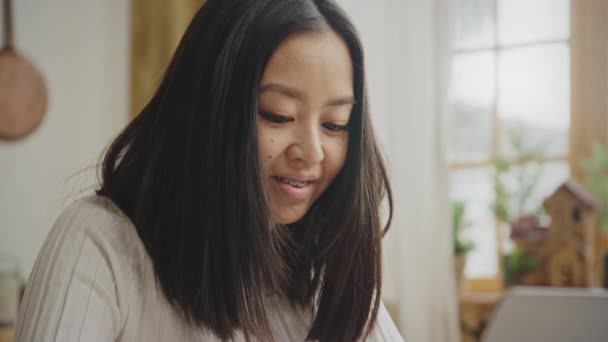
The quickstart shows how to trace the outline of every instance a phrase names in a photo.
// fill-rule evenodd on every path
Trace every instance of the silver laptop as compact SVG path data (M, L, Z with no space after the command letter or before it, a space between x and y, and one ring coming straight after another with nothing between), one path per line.
M608 342L608 291L602 290L556 288L541 287L517 287L509 292L500 302L486 330L483 341L488 342Z

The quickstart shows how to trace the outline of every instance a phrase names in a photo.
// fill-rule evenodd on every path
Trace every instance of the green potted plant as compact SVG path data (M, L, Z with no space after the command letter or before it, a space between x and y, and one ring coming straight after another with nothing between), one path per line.
M463 233L471 224L465 221L466 205L464 201L454 201L452 204L452 221L453 243L454 260L455 266L456 278L459 291L462 290L462 283L464 279L463 273L466 261L466 254L475 248L475 246L473 242L464 238Z
M527 170L522 167L515 169L507 159L500 155L494 157L492 163L495 170L494 177L494 184L495 200L492 205L493 212L499 223L509 226L511 233L524 222L536 225L544 215L542 206L532 210L530 201L537 188L543 169L540 160L542 149L525 146L522 134L516 130L509 130L508 135L509 142L514 151L514 159L521 165L528 165ZM497 241L501 263L500 267L503 274L504 283L506 287L517 284L519 277L539 265L539 259L534 256L528 255L517 245L506 254L502 249L502 241ZM516 182L509 187L505 181L506 175L513 171Z

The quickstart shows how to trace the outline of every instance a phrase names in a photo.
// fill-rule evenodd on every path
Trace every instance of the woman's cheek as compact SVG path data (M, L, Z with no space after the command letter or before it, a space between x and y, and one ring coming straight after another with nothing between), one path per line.
M337 137L328 143L329 146L328 151L328 155L329 153L333 171L332 174L334 173L337 174L340 170L345 162L348 148L348 135L341 137Z
M260 151L261 157L265 165L271 163L280 153L281 148L280 145L282 140L283 140L281 132L277 132L277 130L270 127L259 127L259 135Z

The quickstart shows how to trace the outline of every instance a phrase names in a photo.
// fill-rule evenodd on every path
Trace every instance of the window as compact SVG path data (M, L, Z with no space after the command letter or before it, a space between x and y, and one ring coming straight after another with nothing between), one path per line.
M570 0L458 0L456 10L458 18L456 27L452 66L450 129L448 155L450 166L452 199L466 202L466 219L471 225L464 233L475 243L476 248L468 254L465 275L469 278L493 278L498 274L499 255L510 250L508 227L497 220L492 207L496 199L495 182L496 170L494 162L499 156L510 168L499 176L509 195L507 199L510 219L537 211L542 206L542 200L568 178L570 173L568 164L570 116ZM534 154L534 159L526 158L527 154ZM526 189L525 182L533 185Z

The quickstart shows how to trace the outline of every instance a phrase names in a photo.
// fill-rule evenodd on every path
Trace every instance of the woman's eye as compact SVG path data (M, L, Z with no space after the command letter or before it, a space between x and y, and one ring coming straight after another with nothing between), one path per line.
M324 127L328 130L333 132L348 131L349 127L348 125L341 125L333 123L324 123L323 126Z
M264 119L270 122L274 123L281 124L293 121L293 119L289 117L272 113L266 112L259 112L260 116Z

